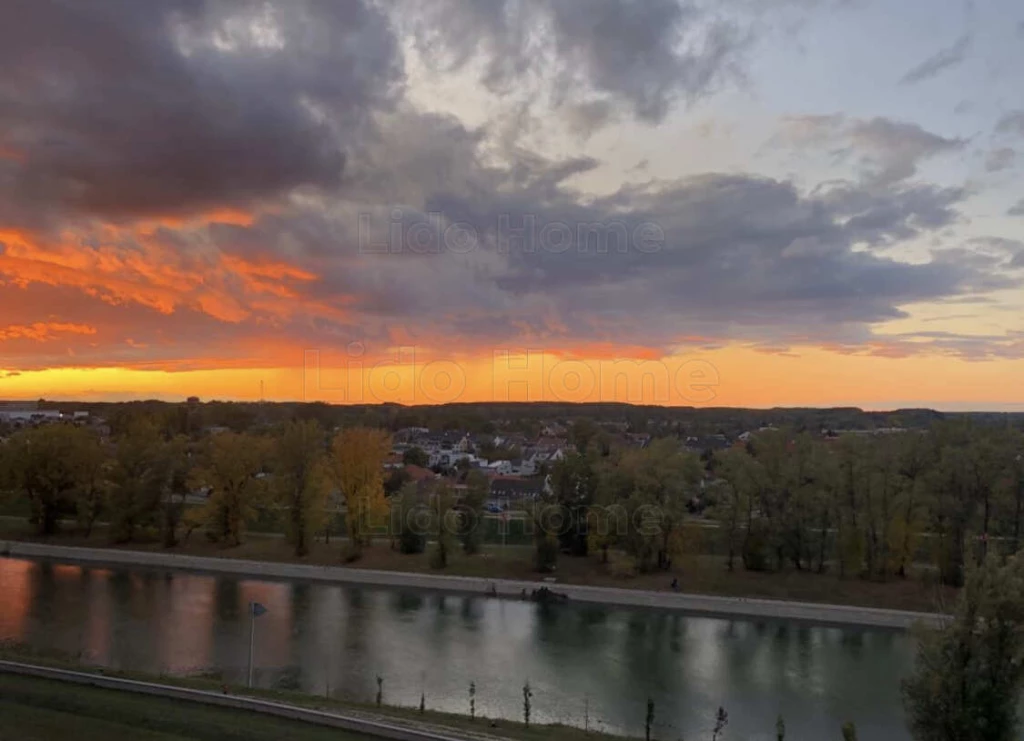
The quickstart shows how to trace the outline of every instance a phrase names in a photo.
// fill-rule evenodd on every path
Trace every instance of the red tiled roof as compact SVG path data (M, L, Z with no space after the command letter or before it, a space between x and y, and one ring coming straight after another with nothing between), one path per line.
M409 475L411 479L415 481L432 480L436 478L436 474L431 470L415 465L410 464L405 466L404 469Z

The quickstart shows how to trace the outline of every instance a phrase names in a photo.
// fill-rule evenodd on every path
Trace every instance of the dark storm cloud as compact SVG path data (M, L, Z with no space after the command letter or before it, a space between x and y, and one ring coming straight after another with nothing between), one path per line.
M745 175L707 175L625 188L602 198L583 198L564 185L567 177L594 167L593 160L549 161L532 154L497 168L460 155L467 134L451 124L421 116L416 124L432 157L420 157L417 142L406 142L390 178L376 182L373 193L415 193L418 206L368 211L375 249L359 251L353 210L333 208L313 217L307 212L294 218L306 223L301 237L284 215L258 239L264 244L304 244L309 268L324 279L313 288L317 296L352 295L354 311L367 318L366 329L398 322L425 337L446 337L466 344L509 344L528 337L534 342L623 341L665 349L687 336L779 341L865 341L872 323L902 317L901 305L970 295L1019 283L1005 275L1006 257L974 259L974 251L937 253L930 262L911 264L859 248L891 246L955 223L965 191L920 184L839 183L807 194L790 182ZM440 233L456 222L471 230L475 240L450 248ZM440 230L414 250L400 236L429 223ZM658 229L659 239L651 245L638 245L636 235L649 226ZM385 138L380 151L392 149Z
M972 40L970 34L963 34L953 45L939 51L910 70L901 79L901 84L908 85L915 84L932 78L944 71L960 64L966 59Z
M621 105L642 121L659 122L677 98L700 98L736 72L748 38L735 23L710 14L687 0L522 0L492 0L476 3L449 1L404 6L418 19L413 23L419 49L426 59L447 70L458 69L478 60L483 63L482 81L492 90L503 94L533 83L538 75L553 78L555 105L569 104L577 120L572 125L587 127L608 119L610 104ZM601 96L598 101L575 99L580 90Z
M396 46L385 17L361 2L319 2L253 3L183 0L65 3L48 0L11 0L0 4L0 142L11 157L0 160L0 177L24 205L66 207L103 215L170 213L244 203L304 185L333 186L341 180L346 138L365 121L366 112L386 101L400 74Z

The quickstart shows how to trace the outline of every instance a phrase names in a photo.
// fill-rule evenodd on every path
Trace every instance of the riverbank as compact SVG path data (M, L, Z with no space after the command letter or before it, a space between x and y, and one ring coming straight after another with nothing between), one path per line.
M676 554L672 571L625 575L621 555L613 553L608 564L596 553L588 557L558 557L556 579L561 584L661 592L666 592L673 578L678 579L679 591L687 594L873 608L911 612L945 612L955 602L958 590L938 585L935 570L925 565L913 566L906 577L883 581L839 577L832 568L823 573L791 569L768 572L747 571L738 562L734 571L729 571L724 556L708 554L698 545ZM48 538L38 536L23 518L0 518L0 539L122 551L159 553L265 562L328 566L338 566L344 541L312 541L308 555L297 559L292 548L280 534L249 533L241 544L230 548L211 541L198 531L171 549L165 549L153 533L142 533L139 540L126 544L112 544L107 527L99 523L90 536L76 529L73 522L66 523L66 530ZM391 549L386 541L365 549L360 560L345 565L349 568L393 572L450 575L482 579L536 582L540 579L533 566L533 546L484 544L480 552L470 556L457 549L450 551L447 567L442 570L433 569L430 552L410 555Z
M79 741L205 741L209 739L246 739L250 741L277 741L284 738L296 741L362 741L370 736L254 714L250 712L185 703L179 700L137 695L115 690L104 689L49 679L14 675L0 669L0 738L16 738L22 741L50 741L61 738L73 738Z
M22 541L0 541L0 555L16 558L41 559L84 565L190 571L260 579L293 580L439 591L482 596L488 594L507 599L519 599L523 593L545 585L568 596L571 601L616 606L674 610L704 616L795 621L826 625L905 629L920 621L934 622L940 618L932 613L827 604L694 594L638 589L583 585L539 580L519 580L379 570L374 569L185 555L175 553L105 548L87 548Z
M310 695L295 691L249 688L200 677L151 676L137 672L115 671L81 665L65 657L38 655L19 647L0 644L0 711L0 739L8 721L19 732L18 739L37 740L19 731L37 727L45 733L37 741L74 736L82 741L200 741L275 741L286 738L298 741L361 741L372 738L386 738L398 741L630 741L625 737L558 724L524 724L519 722L384 705L380 706Z

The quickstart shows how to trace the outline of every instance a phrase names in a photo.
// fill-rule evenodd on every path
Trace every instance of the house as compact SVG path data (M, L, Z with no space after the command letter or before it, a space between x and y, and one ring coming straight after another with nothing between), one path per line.
M624 436L626 443L630 446L643 449L649 445L651 438L651 434L641 433L626 433Z
M542 435L549 437L564 437L567 433L567 429L559 423L555 422L550 422L552 423L545 424L542 430Z
M536 473L536 469L531 459L516 458L509 461L509 474L519 476L530 476Z
M495 435L486 433L476 433L470 435L469 440L470 444L474 449L478 449L482 447L487 447L494 446L496 438Z
M515 476L498 476L491 480L489 498L496 501L507 500L534 500L541 497L544 491L544 482L537 478L527 478Z
M452 468L464 461L472 465L476 460L476 456L468 452L453 450L434 450L428 453L428 465L432 468L436 467L441 468Z
M496 460L485 464L482 468L483 472L503 476L511 475L512 471L512 463L508 460Z
M684 447L689 451L702 453L708 451L725 450L731 446L725 435L718 434L709 436L697 437L687 437L684 443Z

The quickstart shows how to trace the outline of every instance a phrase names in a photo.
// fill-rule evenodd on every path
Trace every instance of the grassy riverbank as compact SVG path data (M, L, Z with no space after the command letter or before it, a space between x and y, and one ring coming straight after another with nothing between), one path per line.
M273 741L359 741L369 736L236 710L37 678L0 674L0 739L18 739L22 741L49 741L62 738L73 738L77 741Z
M596 556L581 558L560 556L555 577L562 583L666 591L674 575L678 579L682 592L730 597L748 597L926 612L935 612L954 602L956 590L936 585L928 571L913 570L908 578L881 582L794 570L770 573L745 571L740 564L730 573L723 557L695 553L677 557L674 571L620 577ZM1 519L0 538L50 543L56 545L98 547L275 562L340 565L341 541L314 543L308 556L298 560L283 537L250 533L243 544L229 549L210 542L199 532L174 549L164 549L158 541L111 546L104 526L98 526L89 538L72 530L47 539L36 537L23 519ZM454 551L445 570L431 569L429 554L405 555L391 549L385 541L365 549L362 559L346 565L350 567L414 573L433 573L489 579L537 580L541 578L532 568L533 549L528 546L485 546L480 554L469 556Z
M349 732L179 700L164 699L0 672L0 741L5 741L17 727L19 740L42 741L73 736L79 741L235 741L321 741L351 741L367 737ZM331 712L377 718L399 723L443 729L455 735L485 734L514 741L628 741L622 737L556 724L525 724L507 720L496 721L428 710L374 705L327 698L286 690L251 689L233 685L228 688L230 693ZM57 652L40 652L24 646L0 643L0 659L80 671L101 673L96 667L85 666ZM137 672L102 670L102 675L218 692L225 688L221 681L204 677L153 676ZM21 728L41 730L35 735L21 735Z

